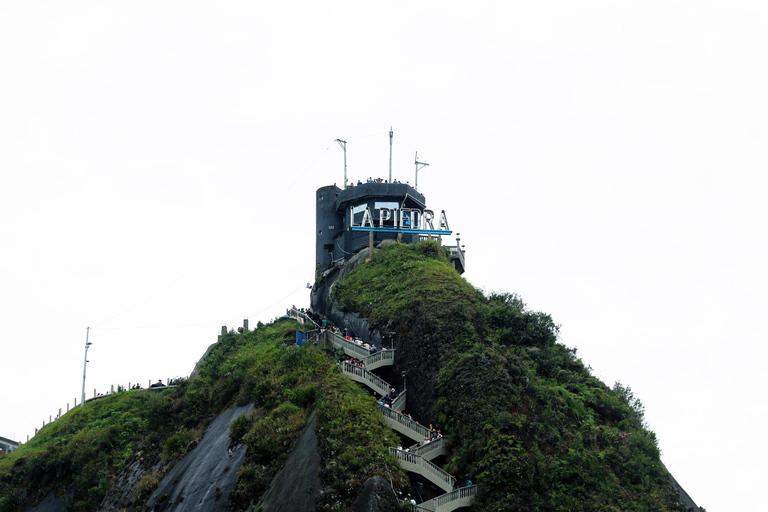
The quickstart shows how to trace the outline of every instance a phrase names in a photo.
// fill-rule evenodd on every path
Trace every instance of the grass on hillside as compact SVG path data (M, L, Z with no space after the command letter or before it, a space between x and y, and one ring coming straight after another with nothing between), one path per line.
M482 485L472 510L557 511L663 511L682 510L671 491L670 478L660 460L655 434L644 426L642 404L632 394L631 389L618 384L610 388L593 376L573 350L557 342L558 328L549 315L528 310L521 298L512 294L484 294L473 287L451 267L446 251L433 241L416 244L393 244L376 253L370 262L356 268L334 287L334 297L342 308L368 318L373 328L396 333L403 342L401 354L413 358L403 364L419 372L409 371L409 387L418 395L421 389L434 389L435 401L423 420L438 423L453 440L452 455L443 468L452 474ZM438 363L426 368L421 360L436 353Z
M396 461L389 459L387 439L395 434L385 427L372 397L339 373L331 357L315 347L287 346L301 325L291 320L279 320L247 333L224 335L200 365L198 375L174 388L161 391L126 391L95 400L73 410L42 429L35 437L11 454L0 458L0 512L17 511L37 503L50 492L60 495L69 511L96 511L122 469L138 459L147 471L139 483L139 505L147 500L173 464L197 444L211 420L224 409L235 404L254 403L256 409L233 422L231 432L234 442L244 442L248 448L245 465L240 469L238 485L230 498L233 509L244 509L262 494L303 428L310 410L317 407L319 444L324 464L321 477L328 490L323 494L322 505L331 510L349 510L361 481L373 474L391 475L395 484L402 485L406 480Z

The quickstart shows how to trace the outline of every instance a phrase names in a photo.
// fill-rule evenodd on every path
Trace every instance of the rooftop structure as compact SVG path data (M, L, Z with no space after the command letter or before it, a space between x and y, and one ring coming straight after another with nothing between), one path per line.
M0 436L0 451L3 451L5 453L10 453L17 449L20 445L20 443L11 440Z
M335 185L322 187L316 191L316 265L319 271L324 271L336 263L347 259L370 244L389 239L407 243L415 243L425 239L433 239L442 242L442 236L451 234L444 211L438 214L427 208L424 195L408 184L378 180L371 180L342 190ZM464 253L457 236L457 245L451 248L451 260L459 273L464 273Z

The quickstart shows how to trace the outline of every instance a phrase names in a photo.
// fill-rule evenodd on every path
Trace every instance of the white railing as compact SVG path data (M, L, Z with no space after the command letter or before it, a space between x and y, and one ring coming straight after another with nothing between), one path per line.
M298 310L294 307L287 310L287 316L288 316L297 320L302 324L306 322L313 324L316 323L307 315Z
M391 406L392 409L396 411L406 409L406 390L404 389L398 396L393 399Z
M455 478L444 470L423 457L419 455L390 447L389 449L390 455L398 459L404 468L420 474L447 492L452 491L454 487Z
M398 459L403 469L420 474L444 490L446 494L409 508L417 512L427 511L434 512L450 512L458 508L469 506L473 497L477 494L478 486L455 488L455 478L428 460L447 453L448 440L444 436L421 446L415 447L409 452L390 447L389 451L392 456ZM354 380L364 384L381 396L389 394L391 389L390 384L368 370L394 364L395 351L381 351L371 354L369 350L332 331L322 330L314 336L318 341L322 338L325 346L329 341L332 346L342 349L347 355L360 359L366 368L344 361L339 364L342 373ZM406 393L405 388L392 402L391 407L379 407L387 423L400 433L420 442L431 437L432 432L426 427L407 416L396 411L405 409ZM289 310L289 315L302 315L298 312Z
M365 364L366 368L373 369L383 366L390 366L394 364L395 352L394 350L382 350L377 352L362 359L362 362Z
M408 433L403 432L414 440L421 441L429 437L430 433L429 429L416 421L390 408L382 407L380 409L385 417L389 420L399 425L408 431Z
M446 454L447 452L448 441L446 437L440 437L428 443L410 448L410 452L424 457L430 460L440 455Z
M344 360L341 365L342 371L356 381L365 384L378 394L382 396L389 394L391 388L388 383L376 375L359 366L354 365Z
M479 489L479 485L471 485L473 486L461 487L445 494L417 505L413 508L418 511L443 512L449 512L461 507L469 506L471 501L478 493Z
M329 340L332 345L343 350L346 354L361 360L371 355L370 350L363 347L347 339L339 334L327 330L325 331L326 340Z

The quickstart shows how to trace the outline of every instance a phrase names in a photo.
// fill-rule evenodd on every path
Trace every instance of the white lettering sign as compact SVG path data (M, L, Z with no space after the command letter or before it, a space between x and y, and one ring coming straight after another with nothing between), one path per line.
M433 211L428 209L422 210L414 208L391 208L381 207L377 209L378 215L377 223L369 207L361 205L356 207L349 207L349 227L357 227L403 229L440 231L450 231L445 211L441 211L437 230L434 226L435 215ZM355 215L362 213L359 224L355 220Z

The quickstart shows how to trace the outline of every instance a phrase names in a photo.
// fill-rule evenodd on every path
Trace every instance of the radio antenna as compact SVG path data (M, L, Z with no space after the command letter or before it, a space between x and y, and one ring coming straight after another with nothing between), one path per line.
M335 140L343 150L344 154L344 189L348 188L347 187L347 170L346 149L346 141L344 141L340 139L335 139Z
M391 126L389 134L390 142L389 170L389 183L392 183L392 155L393 135L393 131Z

